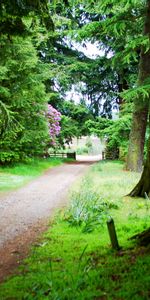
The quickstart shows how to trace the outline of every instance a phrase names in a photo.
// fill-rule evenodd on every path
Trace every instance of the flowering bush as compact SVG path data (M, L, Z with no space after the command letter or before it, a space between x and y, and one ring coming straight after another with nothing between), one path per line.
M59 122L61 118L61 113L59 112L49 104L48 105L48 109L47 114L49 125L50 142L51 145L55 146L56 144L56 137L59 135L61 127L60 126Z

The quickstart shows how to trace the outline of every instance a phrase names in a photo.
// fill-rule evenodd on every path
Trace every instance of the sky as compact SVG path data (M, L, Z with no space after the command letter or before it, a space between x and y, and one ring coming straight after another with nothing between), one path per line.
M104 51L103 51L98 48L98 44L95 43L93 44L89 42L86 42L86 47L80 46L82 45L77 45L77 47L74 47L78 50L84 53L87 57L95 59L93 58L95 58L99 56L103 56L104 55Z
M79 44L75 44L75 46L74 48L82 52L88 57L92 59L94 59L98 57L98 56L102 56L104 55L104 51L103 51L98 48L98 44L95 43L93 44L89 42L86 42L86 47L84 47ZM73 85L72 88L72 90L67 92L66 95L66 100L72 100L76 103L80 103L80 99L84 97L83 96L81 92L77 91L79 88L77 86ZM117 109L113 109L112 113L113 115L113 119L118 119L118 111ZM81 82L80 84L83 89L84 87L84 83ZM112 55L110 52L108 55L108 58L112 56ZM88 101L87 98L86 101Z

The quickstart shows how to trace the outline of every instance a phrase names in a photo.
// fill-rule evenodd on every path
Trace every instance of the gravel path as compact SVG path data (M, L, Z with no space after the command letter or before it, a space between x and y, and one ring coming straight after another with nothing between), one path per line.
M65 164L46 171L45 174L35 179L23 187L15 191L6 193L0 195L0 282L2 282L7 276L17 272L17 267L28 254L31 246L39 241L41 233L47 229L48 223L54 212L58 208L60 208L67 204L67 194L72 185L76 180L79 177L87 171L90 164L100 159L100 157L85 157L77 156L78 161L74 163Z
M5 242L15 237L24 231L25 231L34 224L52 215L52 212L57 208L62 206L66 201L66 195L69 188L78 176L84 172L87 168L88 164L78 163L76 164L66 164L49 170L43 175L18 190L9 193L0 197L0 247L2 247Z

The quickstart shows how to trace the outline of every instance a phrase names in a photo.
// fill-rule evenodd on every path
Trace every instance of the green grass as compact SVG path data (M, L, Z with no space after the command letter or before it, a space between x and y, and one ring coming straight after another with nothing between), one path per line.
M19 187L23 185L34 178L35 177L41 175L46 169L57 166L63 163L65 160L57 158L38 159L34 158L36 159L32 159L28 162L24 163L17 163L10 166L6 166L0 167L0 191L6 191L14 189Z
M56 300L134 300L150 299L150 275L149 268L150 262L149 247L145 248L136 246L135 242L128 240L134 234L141 231L150 225L149 213L150 209L150 201L145 199L124 197L130 190L138 180L139 175L123 171L121 163L111 162L101 162L93 166L84 180L82 181L80 186L75 185L70 195L71 201L67 209L58 213L53 223L45 234L42 241L35 245L32 249L30 257L26 259L18 271L18 275L12 277L0 286L0 300L26 299L30 300L34 299L41 300L47 299ZM119 252L115 251L111 249L106 223L107 216L112 216L115 222L119 243L122 248ZM87 202L92 201L98 204L97 195L99 194L99 204L105 202L110 204L107 208L107 214L104 219L103 223L95 223L96 214L93 215L93 209L90 204L87 210ZM76 222L77 212L76 200L79 196L82 206L78 201L78 208L85 206L83 222ZM92 232L82 230L88 217L93 223ZM98 212L103 215L105 211L103 209ZM87 200L83 201L83 194Z

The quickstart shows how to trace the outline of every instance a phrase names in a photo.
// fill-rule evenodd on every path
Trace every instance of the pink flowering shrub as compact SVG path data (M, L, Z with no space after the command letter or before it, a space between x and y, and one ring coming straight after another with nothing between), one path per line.
M61 129L59 122L61 119L61 113L59 112L49 104L48 105L48 109L47 114L49 125L50 142L51 145L55 146L56 144L56 138L59 134Z

